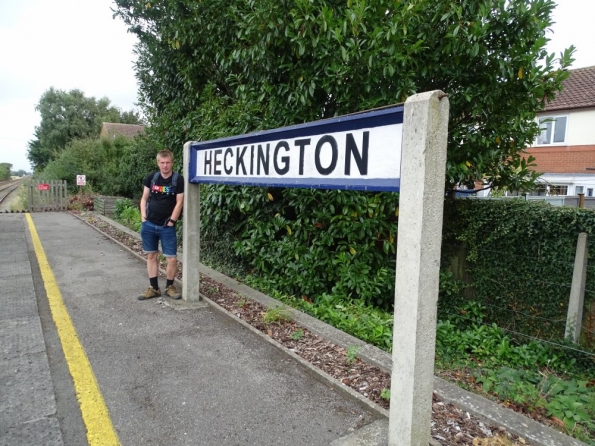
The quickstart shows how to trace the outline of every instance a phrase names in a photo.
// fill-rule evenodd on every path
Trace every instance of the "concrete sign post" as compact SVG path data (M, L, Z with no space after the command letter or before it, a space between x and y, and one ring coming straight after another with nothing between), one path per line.
M188 142L184 145L183 164L183 175L186 181L184 195L184 202L183 247L182 253L183 299L189 302L200 301L199 290L200 274L199 270L200 252L200 189L198 184L192 184L188 182L189 172L190 147L192 143Z
M570 294L565 332L565 338L570 339L573 343L578 343L580 337L582 326L584 300L588 261L588 233L579 233L577 243L571 289Z
M401 191L399 201L399 225L397 245L396 285L391 384L391 405L389 423L389 446L428 446L430 438L431 408L434 378L434 368L440 257L442 233L444 190L449 104L444 94L434 91L413 96L406 101L405 108L402 155Z
M200 183L379 191L400 191L393 356L389 444L401 446L429 445L436 321L446 156L446 143L449 107L448 100L441 91L413 95L403 106L397 106L284 128L204 142L187 142L184 147L184 177L186 182L184 200L183 295L186 300L199 300Z

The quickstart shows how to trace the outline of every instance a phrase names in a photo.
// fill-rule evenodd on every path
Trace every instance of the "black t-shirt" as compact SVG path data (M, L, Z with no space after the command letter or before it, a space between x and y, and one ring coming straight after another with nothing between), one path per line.
M144 178L143 185L150 189L150 195L147 216L147 220L159 225L166 225L167 219L171 216L176 204L176 195L184 192L184 179L182 175L178 175L177 184L172 188L173 173L169 178L165 179L159 174L153 186L151 186L155 171Z

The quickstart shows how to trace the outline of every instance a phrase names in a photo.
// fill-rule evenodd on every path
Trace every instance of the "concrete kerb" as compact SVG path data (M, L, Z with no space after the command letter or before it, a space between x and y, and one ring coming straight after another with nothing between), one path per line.
M586 446L586 444L514 411L503 407L494 402L461 388L438 377L434 377L434 393L446 403L450 403L488 423L504 427L510 432L523 438L536 446ZM201 272L210 278L232 289L241 295L256 301L266 307L282 307L290 311L293 320L317 335L343 348L358 347L358 355L362 360L378 367L385 372L390 373L392 368L392 359L390 354L376 347L366 343L319 320L292 308L217 271L200 263ZM161 299L164 304L176 309L186 309L203 308L208 305L227 315L287 354L302 364L319 378L325 380L330 385L356 399L387 419L389 412L306 361L291 351L201 294L201 298L206 303L196 302L175 301L168 299ZM332 444L337 446L352 444L373 445L378 446L387 444L386 436L382 433L387 424L377 422ZM126 234L139 239L139 234L102 215L89 213L116 227ZM132 253L141 260L146 261L144 257L135 253L117 240L90 225L99 232ZM88 224L82 217L87 214L74 215ZM357 442L350 442L357 437ZM175 280L181 287L181 282Z

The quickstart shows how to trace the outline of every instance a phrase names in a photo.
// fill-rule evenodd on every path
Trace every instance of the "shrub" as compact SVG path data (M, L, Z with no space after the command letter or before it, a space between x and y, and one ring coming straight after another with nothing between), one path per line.
M136 204L129 199L123 198L115 201L114 206L114 218L119 222L131 229L138 232L140 230L141 222L141 215L140 210Z

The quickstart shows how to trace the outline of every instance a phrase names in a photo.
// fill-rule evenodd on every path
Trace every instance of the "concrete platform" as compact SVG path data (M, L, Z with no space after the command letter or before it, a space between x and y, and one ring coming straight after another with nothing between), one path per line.
M148 286L145 264L135 256L68 213L38 213L32 218L69 314L88 357L121 445L326 445L382 417L378 412L343 393L252 331L205 304L181 311L182 307L162 304L159 299L139 302L135 297ZM72 381L55 330L43 305L45 291L31 246L24 214L0 214L0 233L9 254L20 255L18 268L6 261L0 265L1 285L10 292L2 294L3 304L1 338L3 360L0 367L0 444L15 446L37 444L86 444L85 429L72 387Z

